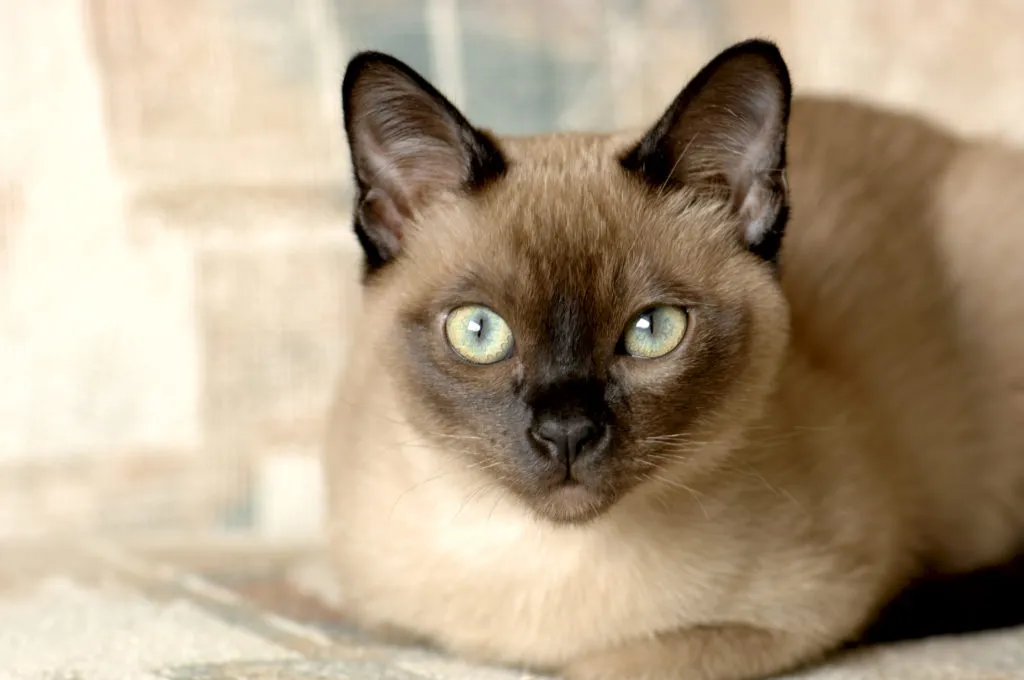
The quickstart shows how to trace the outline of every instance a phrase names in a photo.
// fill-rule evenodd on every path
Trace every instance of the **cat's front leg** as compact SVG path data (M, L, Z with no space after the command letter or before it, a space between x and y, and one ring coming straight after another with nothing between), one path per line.
M562 674L568 680L751 680L767 678L817 660L830 650L818 640L794 634L736 625L699 627L663 634L651 639L633 641L580 659L570 664Z

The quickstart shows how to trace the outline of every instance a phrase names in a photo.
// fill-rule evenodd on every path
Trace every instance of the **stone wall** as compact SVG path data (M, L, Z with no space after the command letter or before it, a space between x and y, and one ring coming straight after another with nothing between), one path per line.
M332 379L355 315L357 252L349 231L348 168L338 117L337 85L346 59L356 49L371 47L394 52L426 73L482 124L504 132L631 125L653 118L703 60L728 43L754 34L775 37L788 55L798 90L845 93L919 111L955 129L1024 142L1024 4L1015 0L602 0L131 0L0 0L0 536L44 531L117 530L253 531L293 539L316 531L319 482L315 456Z

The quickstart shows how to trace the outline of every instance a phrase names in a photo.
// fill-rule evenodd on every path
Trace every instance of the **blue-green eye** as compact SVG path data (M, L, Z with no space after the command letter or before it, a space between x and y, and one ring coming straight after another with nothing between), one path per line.
M467 361L477 364L493 364L508 358L511 354L514 344L513 334L507 323L497 314L488 308L480 305L467 305L455 309L449 313L445 323L445 332L449 344L456 353Z
M688 319L686 312L678 307L660 306L643 311L632 319L625 330L622 340L624 351L631 356L643 359L653 359L666 355L680 345L687 329Z

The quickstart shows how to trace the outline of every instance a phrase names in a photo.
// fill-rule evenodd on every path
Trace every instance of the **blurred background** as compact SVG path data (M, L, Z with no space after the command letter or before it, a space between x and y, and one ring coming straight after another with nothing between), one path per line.
M503 133L638 125L653 119L702 63L731 42L757 35L778 40L792 68L797 91L842 94L916 111L954 130L1024 142L1024 0L46 0L0 0L0 538L77 533L207 535L236 534L286 542L318 536L321 490L317 457L324 416L348 332L358 331L357 251L350 230L349 170L339 120L338 84L347 58L361 47L392 52L426 74L479 124Z

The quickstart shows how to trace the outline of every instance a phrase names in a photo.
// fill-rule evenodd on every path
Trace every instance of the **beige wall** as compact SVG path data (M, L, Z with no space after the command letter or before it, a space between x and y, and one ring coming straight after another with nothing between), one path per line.
M407 15L421 18L437 80L458 99L472 95L474 82L468 77L465 35L489 36L597 68L558 110L556 125L636 124L654 116L699 64L727 42L755 34L776 37L785 49L798 89L845 93L915 109L961 131L1001 135L1024 144L1024 3L1013 0L724 0L720 2L653 2L386 0L370 3L318 0L39 0L0 0L0 535L92 527L108 529L236 527L281 535L315 527L316 454L325 406L355 305L355 250L347 215L347 164L337 118L336 85L347 54L367 40L355 19Z

